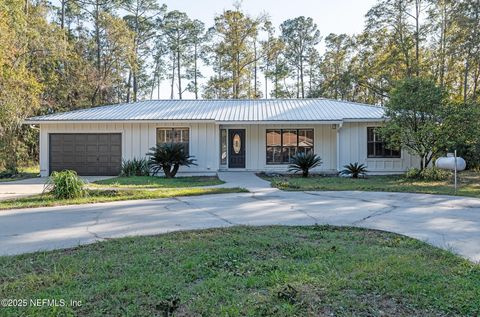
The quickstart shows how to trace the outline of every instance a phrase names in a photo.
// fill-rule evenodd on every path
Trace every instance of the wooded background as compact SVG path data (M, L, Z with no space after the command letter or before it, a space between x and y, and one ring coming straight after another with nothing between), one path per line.
M480 0L381 0L367 12L364 31L359 34L322 34L313 20L306 16L294 17L274 26L267 16L251 16L237 5L215 17L214 21L193 20L185 12L171 11L158 0L62 0L55 6L46 1L18 0L0 0L0 165L9 168L35 161L38 157L37 130L21 124L27 116L92 107L100 105L149 99L159 95L158 89L168 87L171 98L181 99L187 94L196 98L303 98L322 97L381 105L388 101L389 93L398 80L418 77L430 79L448 93L448 98L457 103L474 104L479 102L480 66ZM326 48L323 52L317 48L322 40ZM210 69L211 76L204 78L204 69Z

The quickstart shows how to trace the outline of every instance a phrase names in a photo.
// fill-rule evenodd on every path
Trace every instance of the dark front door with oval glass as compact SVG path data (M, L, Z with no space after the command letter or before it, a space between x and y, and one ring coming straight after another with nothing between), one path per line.
M229 153L228 168L245 168L245 145L246 147L245 138L245 129L229 129Z

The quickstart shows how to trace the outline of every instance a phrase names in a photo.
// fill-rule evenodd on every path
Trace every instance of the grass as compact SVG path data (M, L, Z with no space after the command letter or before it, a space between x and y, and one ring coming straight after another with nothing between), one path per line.
M215 176L206 176L184 177L179 177L168 179L163 177L141 176L133 176L131 177L118 177L94 182L91 185L98 187L104 187L106 186L114 188L175 188L186 187L207 186L223 184L224 182L219 179Z
M173 233L157 236L116 239L71 249L0 258L0 298L32 299L43 298L81 301L81 307L14 307L2 308L2 316L267 316L477 316L480 310L480 266L414 239L390 233L361 229L324 226L300 227L274 227L238 227Z
M263 178L271 181L272 186L285 190L314 191L318 190L327 191L350 191L354 190L365 191L407 192L414 193L442 194L451 195L455 194L453 180L443 181L432 181L408 180L400 176L370 176L364 179L362 178L357 179L329 176L314 176L307 178L295 176L268 177L264 175L259 175ZM480 197L480 172L464 171L459 174L459 185L457 194L463 196Z
M21 198L12 199L0 201L0 210L5 209L30 208L37 207L42 207L96 203L129 200L150 199L165 198L181 196L190 196L210 194L216 194L242 192L248 192L244 189L238 188L169 188L165 189L158 189L154 190L144 189L104 190L96 189L88 189L85 197L73 199L57 199L52 195L48 194L42 195L37 195Z
M0 178L0 182L6 182L24 179L38 177L39 177L40 172L38 164L37 166L20 167L18 168L19 172L19 174L14 177L8 178Z

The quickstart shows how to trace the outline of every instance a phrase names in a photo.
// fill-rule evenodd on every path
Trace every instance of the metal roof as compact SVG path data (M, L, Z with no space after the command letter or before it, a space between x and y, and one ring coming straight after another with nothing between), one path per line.
M243 99L238 100L152 100L103 106L29 118L25 123L35 123L65 121L162 121L166 120L187 121L247 122L303 121L361 121L368 120L377 121L383 119L384 111L382 107L358 103L325 99Z

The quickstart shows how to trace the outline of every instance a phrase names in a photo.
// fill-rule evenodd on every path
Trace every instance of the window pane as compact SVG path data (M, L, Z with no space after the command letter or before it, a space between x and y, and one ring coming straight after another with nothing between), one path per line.
M392 152L392 157L401 157L401 154L399 150L391 150Z
M281 144L281 130L267 130L267 146L280 146Z
M174 140L174 131L173 129L170 129L166 130L166 133L165 142L173 142Z
M182 129L181 132L181 136L180 141L183 142L189 142L189 129Z
M309 129L302 129L298 131L298 135L299 141L298 146L304 146L306 147L313 146L313 130Z
M221 129L220 131L220 135L221 141L220 139L221 149L221 156L220 161L222 165L228 164L227 163L227 130L225 129Z
M296 154L297 150L297 147L283 147L283 163L289 163L292 157Z
M367 130L367 141L371 142L374 141L374 128L372 127L368 127Z
M281 164L282 162L281 147L267 147L267 163L270 164Z
M375 156L374 149L374 144L373 142L369 142L367 145L367 156L371 157L374 156Z
M297 146L297 130L282 130L283 134L283 146Z
M297 149L297 153L301 153L308 154L313 152L313 148L311 147L298 147Z
M375 156L384 156L384 144L380 142L376 142L374 143L375 145Z
M164 129L157 129L157 144L167 143L166 142L166 130Z

